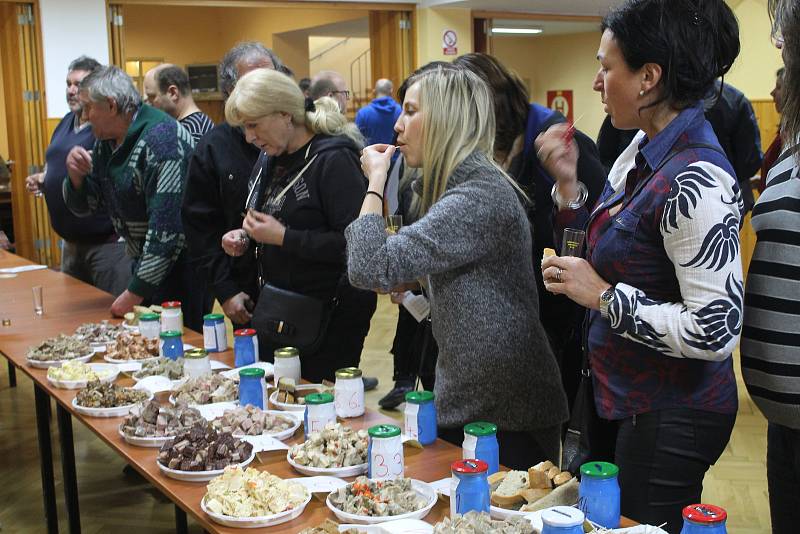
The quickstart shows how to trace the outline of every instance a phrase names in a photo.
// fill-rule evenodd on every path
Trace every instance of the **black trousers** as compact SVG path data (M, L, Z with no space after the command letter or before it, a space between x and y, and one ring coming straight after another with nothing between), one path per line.
M767 471L770 511L773 534L792 534L798 531L800 523L800 430L787 427L774 423L769 423L767 445Z
M597 434L593 436L592 459L610 461L618 465L622 514L639 522L654 525L667 524L663 529L672 534L679 534L683 524L682 510L685 506L701 502L703 478L709 467L715 463L728 443L736 416L682 408L655 411L616 421L601 420Z
M438 346L432 334L430 321L426 320L419 322L400 304L396 331L391 350L393 357L394 368L393 381L413 386L418 374L425 390L432 391L434 386L436 362L438 358Z
M560 442L561 425L556 425L551 427L526 431L507 431L499 430L497 434L499 449L499 460L500 464L515 470L526 470L544 460L549 460L558 465ZM460 447L463 443L464 433L461 427L451 428L437 427L438 437Z
M358 367L365 339L368 333L371 319L377 307L377 296L374 292L357 289L348 284L341 288L338 297L338 304L333 313L323 342L315 353L306 353L301 350L301 378L317 384L324 379L335 381L335 370L346 367ZM266 335L260 334L259 339L260 356L262 360L274 362L274 350L283 346L270 342Z

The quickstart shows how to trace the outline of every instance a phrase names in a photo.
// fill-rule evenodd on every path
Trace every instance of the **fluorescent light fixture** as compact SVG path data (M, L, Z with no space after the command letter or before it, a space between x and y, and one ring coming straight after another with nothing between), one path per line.
M508 27L495 27L491 30L493 34L522 35L526 35L539 34L544 31L540 28L529 28L518 27L514 28Z

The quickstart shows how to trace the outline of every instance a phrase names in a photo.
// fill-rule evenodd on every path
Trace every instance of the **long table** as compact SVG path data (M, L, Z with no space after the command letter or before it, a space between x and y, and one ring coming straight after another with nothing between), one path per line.
M177 481L162 474L156 464L157 449L131 446L118 435L118 428L122 418L92 418L76 412L70 403L78 391L55 388L46 380L46 370L34 368L26 364L25 355L30 346L46 338L62 333L71 333L79 324L109 319L110 295L63 274L48 269L21 273L16 278L0 279L0 319L11 319L11 326L0 327L0 350L12 364L31 378L34 383L40 455L42 466L43 497L49 532L58 532L50 434L48 422L50 397L56 401L65 495L71 533L80 532L79 503L72 437L72 418L78 419L176 505L176 530L185 530L184 512L190 515L210 533L227 533L241 531L216 524L200 509L200 502L206 490L206 484ZM460 449L441 440L423 450L405 447L406 476L426 481L433 481L450 475L450 462L460 458ZM271 533L296 533L303 528L317 525L334 516L321 500L313 499L303 514L292 522L262 530ZM286 461L285 452L260 453L263 463L255 461L251 466L285 478L300 477ZM396 421L368 409L364 416L346 420L349 426L358 429L380 423ZM36 316L33 312L31 287L43 285L44 315ZM4 251L0 251L0 268L30 265L29 261ZM448 508L440 500L425 520L434 523L448 515ZM202 336L188 330L184 338L189 343L202 347ZM229 351L214 357L232 365L233 353ZM298 432L288 443L302 442L302 433ZM122 379L117 382L128 386L131 379Z

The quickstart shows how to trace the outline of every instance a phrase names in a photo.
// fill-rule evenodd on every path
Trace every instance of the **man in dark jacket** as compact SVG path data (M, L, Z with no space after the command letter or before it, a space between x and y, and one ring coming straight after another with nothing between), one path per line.
M366 140L367 145L379 143L390 144L394 137L394 125L401 112L401 107L392 97L393 88L391 80L385 79L379 79L376 83L374 91L376 96L368 105L360 109L356 115L355 122Z
M222 304L223 310L235 327L249 323L258 291L256 279L256 263L252 251L238 258L227 256L221 247L222 236L228 231L242 226L245 203L248 194L251 171L260 153L259 148L247 142L241 130L226 123L216 126L201 139L190 161L182 210L182 219L191 258L199 262L207 280L209 293ZM239 44L228 52L221 62L220 67L223 95L227 98L240 77L256 68L277 69L281 64L276 55L259 43L250 42Z

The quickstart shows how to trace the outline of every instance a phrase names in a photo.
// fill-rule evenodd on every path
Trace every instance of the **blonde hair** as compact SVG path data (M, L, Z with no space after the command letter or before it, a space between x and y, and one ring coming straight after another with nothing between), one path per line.
M247 73L238 81L225 105L225 114L227 122L234 126L241 126L244 122L257 119L276 113L286 113L291 115L293 124L304 125L315 134L324 134L334 136L346 136L352 140L361 148L364 143L363 137L354 123L348 122L346 117L341 113L337 102L329 97L322 97L314 101L315 111L306 112L305 99L301 90L293 80L284 74L275 70L260 68Z
M409 85L419 84L419 102L423 120L423 154L421 214L426 213L430 208L445 192L448 179L458 165L474 152L478 151L485 154L489 163L496 167L514 185L513 181L494 162L493 157L495 133L495 119L492 95L486 83L473 73L464 69L458 69L438 67L413 77Z

